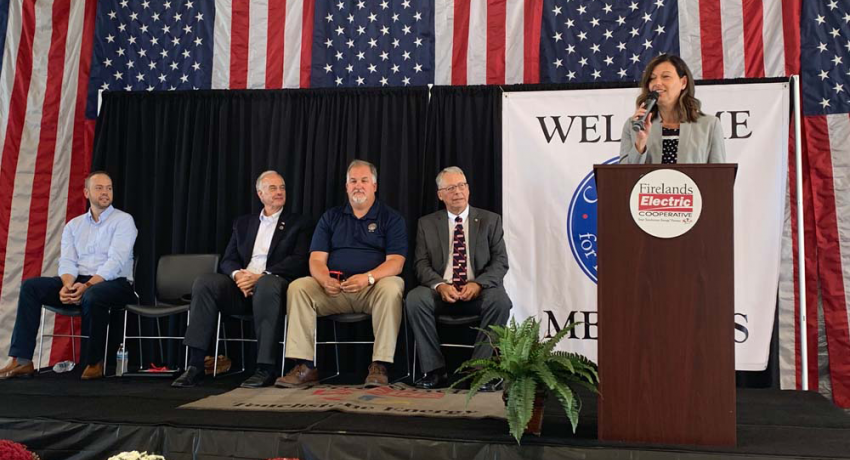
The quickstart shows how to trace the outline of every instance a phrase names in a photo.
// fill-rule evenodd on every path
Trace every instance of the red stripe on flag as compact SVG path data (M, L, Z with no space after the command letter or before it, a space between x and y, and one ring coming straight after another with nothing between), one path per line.
M505 62L506 42L506 0L487 0L487 70L486 83L492 85L505 84L505 72L506 66Z
M720 0L699 0L700 32L702 66L703 70L702 79L720 79L724 78L724 70L723 49L721 15Z
M763 37L764 17L762 0L743 0L742 4L744 23L744 48L745 76L748 78L761 78L765 76L764 59L764 42Z
M812 205L812 193L808 162L804 152L802 159L802 183L804 231L805 259L802 263L806 273L807 332L808 368L809 388L817 388L817 348L818 344L817 311L818 300L817 287L817 264L814 213ZM802 364L801 345L799 331L800 300L798 279L801 261L797 258L798 251L797 221L795 139L792 119L790 123L789 136L789 186L791 225L794 291L794 317L795 331L794 336L796 389L802 389ZM801 144L805 152L806 144L806 131L804 126Z
M85 115L92 55L93 39L97 9L97 0L86 0L81 44L74 116L74 127L68 185L68 197L66 209L66 221L77 215L84 213L86 204L83 193L83 182L90 169L93 147L94 127L96 120L86 120Z
M16 62L16 69L9 108L5 143L2 147L2 167L0 167L0 293L2 291L8 240L11 209L22 135L27 109L27 102L33 68L33 45L35 33L35 0L25 0L22 5L20 42Z
M68 23L70 12L70 0L56 0L53 5L51 42L48 54L47 73L37 154L32 187L26 246L23 271L23 279L40 275L43 263L45 238L55 151L65 63L65 49L68 31Z
M452 85L466 85L467 81L467 67L469 36L470 6L470 0L455 0L454 5L454 18L452 38L453 47L452 52L452 75L451 77Z
M283 87L283 72L285 29L286 3L284 0L277 1L273 0L269 3L268 10L268 35L266 69L266 78L265 89L278 89Z
M94 128L97 120L86 120L85 115L92 56L93 40L97 10L97 0L86 0L80 53L74 117L74 128L68 184L68 197L66 209L66 222L72 218L85 212L86 208L86 202L83 192L84 177L89 173L93 148Z
M88 202L83 193L84 177L88 175L92 163L94 139L97 119L86 120L84 124L85 145L85 149L82 153L82 161L85 168L82 173L80 179L75 185L69 184L77 193L69 194L69 200L72 195L79 204L77 212L66 215L66 221L87 211L88 206Z
M314 24L314 15L315 5L313 0L303 0L302 26L301 49L300 88L310 88L310 84L312 57L312 39Z
M830 367L830 376L833 386L833 398L836 404L842 407L850 407L850 352L850 328L845 294L836 208L835 186L827 120L824 116L806 118L808 130L807 137L807 153L810 169L812 188L817 240L818 270Z
M523 83L530 84L540 82L540 47L543 0L525 0L524 3L524 63L523 68L524 76Z
M65 63L65 51L68 32L68 24L70 12L70 0L56 0L53 6L51 42L48 57L47 77L37 155L32 188L27 238L22 279L25 279L41 275L44 256L44 251L55 151ZM51 347L51 358L56 357L62 359L72 339L65 337L55 337ZM66 319L65 324L54 322L54 332L60 327L59 335L65 332L60 330L71 321Z
M83 186L84 178L89 172L93 147L94 129L96 120L86 120L85 113L92 55L93 39L97 9L97 0L86 0L82 32L82 38L79 59L79 65L74 116L74 127L68 177L68 195L66 207L66 222L71 218L84 212L86 204L83 193ZM54 332L69 334L71 321L74 321L76 331L81 331L81 323L80 318L72 318L60 315L56 315L54 323ZM67 347L62 347L59 338L55 338L51 348L50 363L69 359L69 351ZM75 338L77 349L80 349L80 340Z
M801 45L800 34L801 8L802 10L801 0L782 0L782 13L785 59L785 71L787 76L800 74Z
M230 64L230 80L229 85L230 89L245 89L247 85L250 15L250 0L233 0L232 5Z

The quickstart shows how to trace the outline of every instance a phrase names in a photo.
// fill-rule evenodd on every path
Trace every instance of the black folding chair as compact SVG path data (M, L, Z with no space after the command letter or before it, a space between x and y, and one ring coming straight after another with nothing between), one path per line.
M140 375L164 375L168 376L177 370L170 370L163 372L153 372L144 370L142 339L159 340L160 359L163 360L162 340L183 340L184 336L166 336L162 334L159 319L188 312L191 306L184 299L190 297L195 279L203 274L216 273L219 259L218 254L180 254L178 255L165 255L159 258L156 276L156 293L153 305L130 304L125 309L123 339L122 343L126 344L128 339L139 339L139 351ZM157 335L151 336L142 335L141 317L156 319ZM137 315L139 331L137 336L127 335L127 327L128 313L133 313ZM187 364L188 352L184 351L184 368ZM191 315L187 314L186 319L186 326L188 327Z
M475 315L454 316L450 315L437 315L436 320L436 324L452 327L479 325L481 321L481 315ZM456 348L466 348L470 349L474 348L474 344L441 343L441 347ZM417 348L416 340L414 342L413 372L412 376L414 383L416 380L416 370Z

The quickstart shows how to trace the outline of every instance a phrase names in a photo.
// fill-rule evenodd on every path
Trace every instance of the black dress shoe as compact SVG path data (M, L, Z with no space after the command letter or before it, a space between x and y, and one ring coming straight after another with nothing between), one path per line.
M190 365L183 374L179 376L176 380L172 382L172 387L181 388L187 388L194 387L200 384L204 377L204 370Z
M499 379L486 383L481 386L478 391L481 392L495 392L500 390L502 386L503 381L500 379Z
M271 373L263 369L257 369L253 376L244 381L241 385L242 388L258 388L267 387L273 385L275 381L275 376Z
M447 375L445 372L436 371L427 374L414 384L416 388L428 390L442 388L446 387L448 382Z

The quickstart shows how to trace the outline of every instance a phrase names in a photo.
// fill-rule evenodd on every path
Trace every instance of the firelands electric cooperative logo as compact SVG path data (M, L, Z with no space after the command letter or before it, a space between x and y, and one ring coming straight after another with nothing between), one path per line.
M573 194L569 208L567 220L567 235L573 257L586 275L596 284L597 280L597 198L594 174L592 170L580 183ZM616 163L620 157L614 157L603 164L609 164Z
M688 176L676 170L668 169L661 169L646 174L636 183L632 191L630 201L630 208L633 219L638 226L647 233L659 238L672 238L677 237L689 231L698 221L702 207L701 194L695 182Z

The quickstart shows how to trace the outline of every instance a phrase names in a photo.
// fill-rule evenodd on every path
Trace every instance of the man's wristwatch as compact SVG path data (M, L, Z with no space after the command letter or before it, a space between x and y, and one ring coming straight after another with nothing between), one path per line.
M369 273L367 273L368 282L370 286L374 285L376 281L370 271Z

